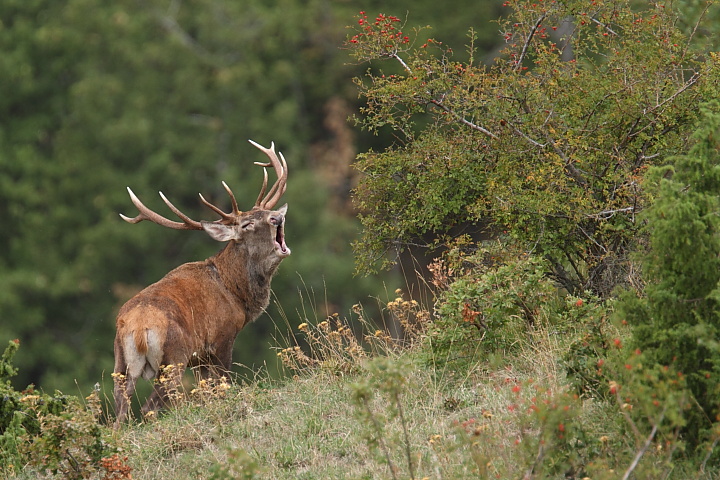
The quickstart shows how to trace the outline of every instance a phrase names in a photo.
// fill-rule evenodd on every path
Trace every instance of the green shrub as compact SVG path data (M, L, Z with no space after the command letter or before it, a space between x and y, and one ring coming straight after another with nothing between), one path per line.
M625 0L538 2L534 0L504 1L503 16L496 21L501 49L487 57L476 49L476 31L469 32L465 59L454 53L463 47L425 36L428 32L394 15L359 13L345 45L355 61L373 63L356 81L363 103L356 122L373 134L391 130L399 139L392 148L361 154L356 165L363 174L354 194L364 231L354 245L361 272L391 263L392 254L414 244L440 239L462 225L488 222L507 231L509 236L548 261L557 280L573 295L589 290L607 299L616 285L626 283L627 259L637 237L636 213L650 203L641 182L646 168L661 164L670 156L685 152L701 98L717 98L719 56L702 54L702 35L685 34L679 24L699 20L684 6Z
M476 246L470 243L460 242L432 265L433 283L440 289L435 321L428 331L427 342L435 362L469 364L480 359L490 360L497 355L504 356L513 352L526 340L528 331L547 321L552 321L558 329L566 328L561 323L569 319L568 311L574 309L577 298L572 297L572 303L567 301L548 277L549 266L541 259L511 250L499 243L488 246Z
M720 287L720 196L720 103L716 100L702 106L703 120L693 138L695 143L686 155L675 157L667 167L653 169L647 174L657 199L644 215L649 236L649 249L642 260L646 284L643 295L627 291L618 304L618 317L633 326L633 346L642 352L648 364L672 369L682 374L689 393L698 407L688 412L682 434L692 449L712 435L714 422L720 421Z
M10 341L0 359L0 473L8 477L28 465L38 471L73 479L88 478L104 468L109 473L102 460L116 450L104 440L104 429L98 422L101 410L98 392L94 391L86 400L85 405L77 398L57 392L51 395L38 391L31 385L22 391L17 391L11 386L10 378L17 374L17 369L12 366L12 360L19 347L19 340Z
M628 335L627 329L623 332L609 320L610 309L607 302L601 303L597 301L586 301L575 309L578 315L576 324L578 329L576 334L562 358L562 362L570 385L578 395L587 398L609 399L607 384L607 379L604 374L603 366L610 358L614 358L621 354L617 346L622 344L620 338Z
M376 357L366 364L368 377L352 385L355 413L361 425L361 432L370 450L376 454L378 461L386 463L393 479L399 478L397 474L400 467L393 462L391 451L398 443L402 445L409 478L414 479L416 466L413 460L412 447L408 429L409 421L406 417L402 397L405 392L408 382L406 374L412 366L405 362L384 357ZM403 435L399 441L388 435L387 429L394 422L401 424Z

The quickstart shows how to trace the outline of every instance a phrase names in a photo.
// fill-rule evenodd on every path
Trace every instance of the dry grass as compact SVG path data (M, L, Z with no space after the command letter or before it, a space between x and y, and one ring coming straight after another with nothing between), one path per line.
M346 321L335 315L314 325L302 324L297 328L297 344L280 347L277 355L295 377L273 382L265 378L245 385L197 386L192 396L195 400L184 403L158 420L127 428L117 434L132 467L134 478L271 478L275 479L330 478L393 478L388 459L399 478L415 478L455 479L477 474L480 460L487 472L522 471L518 443L524 434L517 405L536 394L530 389L518 391L517 385L541 385L545 390L560 391L563 381L555 364L560 343L557 337L539 328L525 347L525 354L502 368L490 371L482 366L461 373L424 366L407 346L420 338L426 313L416 304L399 297L388 305L389 312L402 320L407 335L400 342L366 323L361 337L354 335ZM361 419L355 396L357 385L378 374L367 365L383 354L402 366L403 383L398 394L404 414L404 424L398 417L387 414L395 407L393 398L375 391L369 404L369 413L382 421L382 431L387 457L371 445L372 427ZM218 464L228 471L219 471Z
M261 467L260 478L388 478L388 466L369 450L354 412L352 383L361 379L363 375L337 377L325 371L266 388L253 385L232 387L225 398L204 401L202 406L192 403L181 406L157 421L122 430L119 439L124 446L123 453L129 456L135 478L209 478L211 466L228 462L228 451L241 449L249 453ZM410 434L410 448L416 463L417 478L460 478L474 468L458 435L458 428L470 420L476 428L486 429L488 443L483 444L482 454L489 457L497 452L508 452L504 462L511 461L510 449L520 433L508 407L518 401L511 387L527 380L527 374L509 370L488 373L466 372L462 380L449 382L435 379L429 370L415 369L408 372L406 387L401 395ZM390 452L394 464L406 469L403 449L396 440L400 438L402 426L396 419L385 425L385 432L391 443ZM389 408L387 399L375 398L373 408L380 416Z
M568 394L560 359L567 349L570 336L557 333L546 319L539 319L522 340L513 357L492 364L478 363L461 372L431 361L417 346L431 317L419 304L399 297L387 304L384 313L403 326L404 335L394 337L365 320L363 308L356 306L352 322L337 315L297 325L278 345L278 357L289 373L283 380L272 380L262 375L250 382L201 382L177 400L178 406L156 420L124 428L113 434L137 479L357 479L566 478L567 470L552 468L576 447L595 456L592 479L621 479L636 448L631 439L623 442L623 419L618 410L590 400L580 401ZM679 467L663 465L661 451L646 453L646 459L668 478L688 478ZM608 452L610 444L628 447L624 453ZM702 476L695 473L692 478L710 479L712 474ZM658 478L651 475L630 478ZM581 428L572 431L571 423Z

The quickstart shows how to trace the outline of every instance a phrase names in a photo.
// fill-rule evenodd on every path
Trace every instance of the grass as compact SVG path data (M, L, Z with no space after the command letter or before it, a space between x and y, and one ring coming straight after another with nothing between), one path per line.
M519 354L494 370L481 363L462 371L435 366L422 356L419 348L397 348L376 329L370 329L366 337L383 348L357 350L355 338L336 316L315 326L301 325L314 356L311 363L291 344L278 352L283 361L296 367L297 375L276 381L265 378L200 395L154 421L124 428L116 439L133 470L133 478L176 479L220 478L326 479L422 478L451 479L475 476L500 478L513 471L518 479L527 468L524 439L541 432L529 430L523 405L542 392L562 392L564 379L556 361L564 347L563 338L543 328L536 329L521 348ZM605 413L592 402L584 402L579 413L581 421L600 426ZM599 438L614 433L608 429L592 432Z
M201 382L178 394L175 407L157 417L125 426L116 432L106 428L106 440L119 448L118 455L104 459L102 469L86 469L75 478L126 479L438 479L480 478L485 479L702 479L720 478L718 466L682 457L669 429L658 431L651 417L642 422L630 415L631 403L618 395L618 404L573 395L561 361L580 332L545 316L537 316L507 351L497 351L463 363L433 356L426 342L433 324L429 313L416 303L399 297L386 305L385 313L403 325L406 335L400 342L365 319L365 311L357 305L352 323L335 315L313 323L302 322L277 339L277 354L288 375L279 380L262 373L247 381L222 379ZM47 478L29 467L16 478Z
M257 461L259 477L280 479L325 478L389 478L387 460L369 447L364 430L369 427L358 419L357 406L353 403L354 385L368 378L369 372L361 371L354 375L338 376L325 372L262 386L258 383L232 387L223 398L216 398L199 405L190 403L182 406L155 422L131 427L122 431L119 438L124 454L128 454L135 478L209 478L213 465L229 463L232 451L243 450ZM462 478L474 467L457 436L458 425L473 419L480 425L498 433L494 444L486 446L488 451L509 449L519 433L508 406L518 401L510 386L526 381L534 373L507 369L495 372L464 372L461 378L445 379L450 374L410 367L406 376L406 384L400 396L404 410L416 478ZM401 422L396 419L383 424L383 432L392 463L408 477ZM384 418L389 402L378 395L373 399L372 413ZM412 359L406 354L394 360L412 366ZM549 383L555 380L548 378L537 380Z

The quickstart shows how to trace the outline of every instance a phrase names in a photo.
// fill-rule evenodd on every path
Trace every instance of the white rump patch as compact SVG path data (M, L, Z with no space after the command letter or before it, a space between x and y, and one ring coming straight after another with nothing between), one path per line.
M162 354L162 346L159 337L155 331L149 329L145 331L148 350L145 355L138 353L133 333L126 335L123 342L125 357L128 367L128 375L133 378L137 378L141 376L147 380L151 380L155 378L159 371Z

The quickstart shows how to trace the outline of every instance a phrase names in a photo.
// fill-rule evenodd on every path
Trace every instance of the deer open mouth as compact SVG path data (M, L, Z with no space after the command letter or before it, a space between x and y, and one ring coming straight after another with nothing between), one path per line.
M276 227L275 244L275 248L279 255L283 257L291 254L291 250L287 246L285 242L284 229L282 223Z

